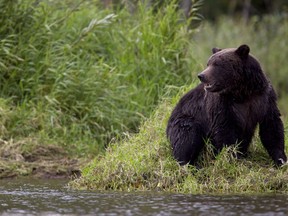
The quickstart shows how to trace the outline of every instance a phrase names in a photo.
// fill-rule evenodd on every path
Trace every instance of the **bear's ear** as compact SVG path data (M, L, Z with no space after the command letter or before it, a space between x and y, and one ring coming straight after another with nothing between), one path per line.
M249 46L244 44L244 45L239 46L236 50L235 52L238 54L241 59L247 59L249 54L250 50Z
M212 53L214 54L222 50L223 49L217 48L212 48Z

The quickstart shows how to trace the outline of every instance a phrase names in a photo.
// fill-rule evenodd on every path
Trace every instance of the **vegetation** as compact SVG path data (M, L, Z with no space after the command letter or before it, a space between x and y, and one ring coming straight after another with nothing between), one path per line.
M37 117L41 115L41 120L36 122L37 127L25 127L28 119L22 118L22 124L11 122L4 137L10 137L15 134L27 136L29 134L43 131L48 138L63 140L65 144L71 144L79 151L98 153L109 140L123 131L136 129L140 120L152 110L164 91L163 86L174 83L183 84L191 77L184 60L189 54L185 48L188 40L184 29L184 24L178 23L177 13L173 4L166 6L165 11L155 14L150 10L139 7L139 13L131 18L130 14L123 10L116 15L90 7L83 3L75 8L67 11L42 3L36 7L20 8L24 5L2 1L8 14L3 14L1 23L9 23L2 27L1 96L10 100L13 105L22 106L21 110L26 110L31 113L31 107L36 112ZM9 25L10 18L5 17L14 11L17 18ZM83 144L83 137L96 140L89 145Z

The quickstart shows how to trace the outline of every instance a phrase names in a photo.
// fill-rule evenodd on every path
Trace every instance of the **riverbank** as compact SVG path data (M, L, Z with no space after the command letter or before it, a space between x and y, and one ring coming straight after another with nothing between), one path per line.
M30 178L32 177L41 178L56 179L60 178L67 179L72 179L80 176L80 168L86 161L82 158L78 158L69 156L68 152L63 148L59 146L55 145L43 145L39 144L39 140L37 140L30 138L32 139L26 139L19 141L10 140L8 141L0 140L0 179L7 178L22 177L26 176Z
M280 168L276 168L262 145L257 134L253 141L248 158L236 159L231 155L238 149L234 148L224 149L221 154L214 159L209 148L202 154L197 168L186 166L180 167L172 157L170 146L166 138L165 131L167 120L173 107L181 95L190 88L185 87L180 90L179 95L171 99L165 99L151 117L142 124L139 133L133 135L127 133L126 138L116 141L109 146L105 153L96 157L92 160L74 157L70 155L62 148L52 144L40 145L41 141L34 139L27 139L20 141L5 141L1 140L0 145L1 158L0 163L1 167L0 178L8 178L20 176L43 178L64 178L79 177L69 183L70 187L76 189L126 191L156 191L199 194L222 194L281 193L288 194L288 179L287 166ZM285 138L287 144L287 132ZM83 175L80 176L80 169ZM286 153L288 149L286 144Z
M166 138L165 131L167 121L173 106L180 96L177 96L170 102L166 100L162 103L152 116L140 127L140 132L134 135L129 135L123 140L109 146L104 156L97 157L84 168L81 177L71 182L70 187L78 189L99 190L138 191L158 191L182 193L203 194L223 194L280 193L288 193L288 164L280 168L276 168L260 141L258 135L255 136L249 150L249 157L242 159L236 159L233 155L238 151L236 147L226 148L214 159L208 142L206 149L201 156L197 167L183 166L179 166L172 157L170 145ZM288 152L288 146L286 145L286 152ZM286 134L286 142L287 144L287 132Z

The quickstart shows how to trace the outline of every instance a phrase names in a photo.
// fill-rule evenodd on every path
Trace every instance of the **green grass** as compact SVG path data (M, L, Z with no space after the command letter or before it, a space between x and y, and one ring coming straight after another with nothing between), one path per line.
M200 169L186 165L181 168L172 157L171 148L166 138L165 130L167 122L173 107L183 93L187 91L185 87L176 98L164 100L152 116L142 125L138 134L128 135L125 139L110 145L105 154L105 155L97 157L87 166L82 171L82 177L71 182L69 186L78 189L101 190L142 191L159 191L183 193L204 194L222 194L233 193L242 194L271 192L288 193L288 185L287 166L280 169L275 168L272 161L265 150L260 143L258 136L256 136L250 148L250 157L243 159L237 159L232 156L234 151L238 151L236 147L225 148L214 160L208 143L206 151L203 152L199 160Z
M124 9L114 11L101 9L97 4L77 1L69 3L61 2L53 4L42 2L37 5L32 1L21 2L2 0L0 6L4 11L0 16L0 20L3 24L0 29L0 82L0 95L13 112L2 125L4 129L1 138L7 140L11 138L20 139L31 136L44 139L46 143L54 143L67 149L71 154L82 155L99 154L113 137L121 136L124 131L136 131L140 122L151 113L164 93L167 85L182 85L192 80L186 59L196 62L186 47L189 42L190 33L188 33L185 22L179 22L180 16L176 9L176 3L165 4L156 12L139 4L137 13L131 14Z

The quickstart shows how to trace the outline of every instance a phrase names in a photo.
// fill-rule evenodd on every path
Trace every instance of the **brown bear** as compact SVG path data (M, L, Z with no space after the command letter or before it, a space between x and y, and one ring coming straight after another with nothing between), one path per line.
M215 154L219 153L224 146L228 146L234 144L238 144L239 149L239 154L245 156L258 123L259 125L259 133L261 141L276 165L280 166L287 162L287 158L284 151L284 131L283 124L280 118L280 113L276 103L276 94L271 84L267 79L263 72L259 63L253 56L249 54L250 48L246 45L242 45L237 48L220 49L216 48L212 49L213 54L208 61L207 68L197 76L201 82L197 87L191 90L182 97L174 109L170 117L166 131L167 136L171 143L174 157L182 165L189 163L194 164L207 139L211 141Z

